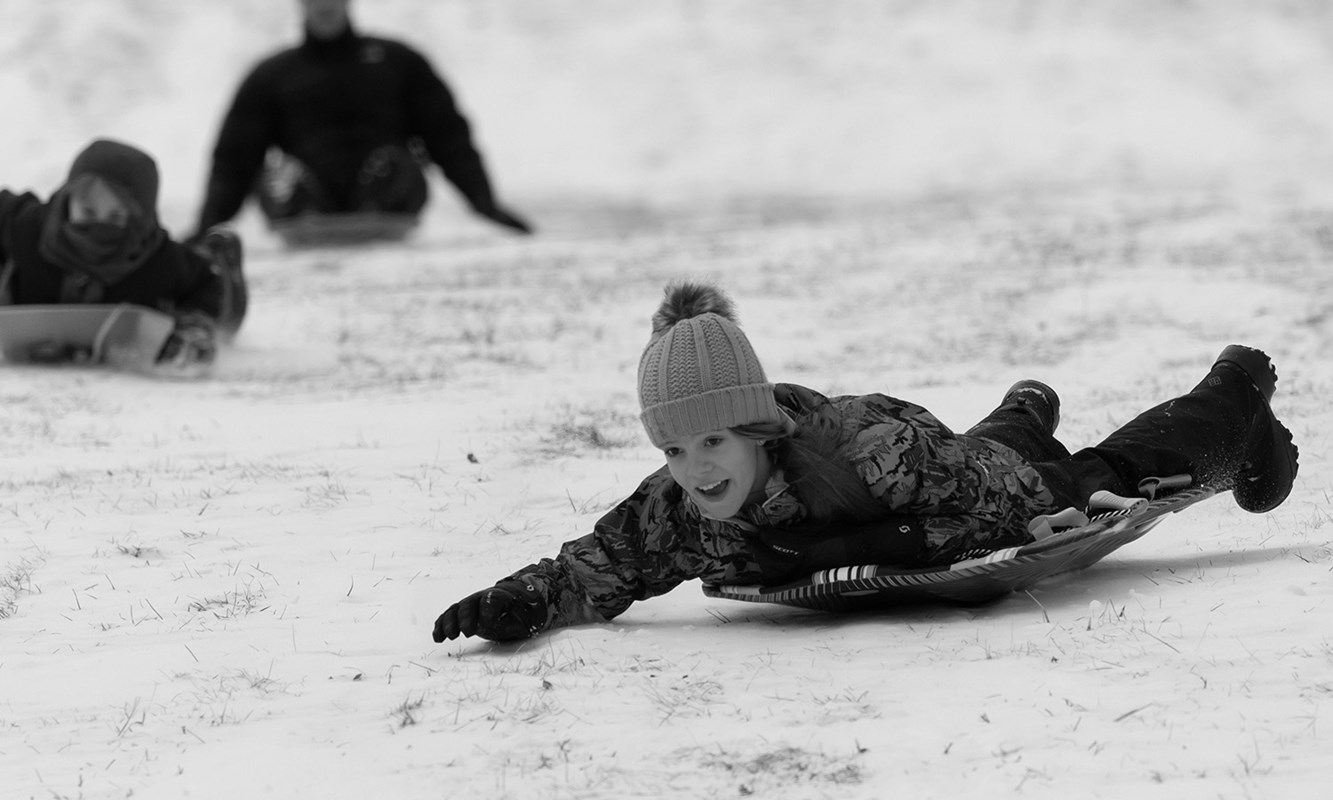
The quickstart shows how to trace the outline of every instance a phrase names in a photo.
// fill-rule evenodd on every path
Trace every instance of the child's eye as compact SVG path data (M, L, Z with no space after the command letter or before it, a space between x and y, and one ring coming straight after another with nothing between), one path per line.
M719 436L712 437L708 437L703 441L706 446L714 447L719 445L723 442L723 438Z
M672 458L678 456L681 452L680 448L676 447L668 447L663 450L664 454L667 458Z

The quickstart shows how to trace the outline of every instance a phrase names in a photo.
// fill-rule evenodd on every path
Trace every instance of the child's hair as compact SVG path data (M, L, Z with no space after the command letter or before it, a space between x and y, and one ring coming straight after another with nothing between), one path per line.
M782 468L784 479L800 499L807 512L807 523L817 525L832 523L869 521L884 516L884 508L874 499L837 439L817 427L793 427L780 423L763 422L738 426L731 429L737 435L763 443L775 466Z

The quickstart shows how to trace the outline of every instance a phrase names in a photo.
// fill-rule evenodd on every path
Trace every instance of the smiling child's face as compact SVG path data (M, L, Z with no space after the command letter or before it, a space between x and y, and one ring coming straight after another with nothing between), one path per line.
M724 429L706 432L668 442L662 447L670 474L695 502L706 517L721 520L732 518L752 499L761 497L770 472L769 460L761 443Z

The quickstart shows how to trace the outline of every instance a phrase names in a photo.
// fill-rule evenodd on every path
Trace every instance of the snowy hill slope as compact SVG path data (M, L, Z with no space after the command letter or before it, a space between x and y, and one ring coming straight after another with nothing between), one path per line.
M1333 167L1333 120L1325 92L1333 66L1333 13L1324 3L1098 3L850 0L831 4L818 0L624 3L605 0L522 2L379 0L353 5L362 29L403 37L428 53L447 76L472 119L501 189L519 205L542 206L588 198L682 204L754 195L903 197L923 189L1100 181L1139 183L1283 182ZM3 94L18 111L0 133L0 172L11 182L51 185L83 140L100 133L128 137L158 154L164 168L166 219L180 226L194 213L218 120L246 67L297 34L296 2L242 0L197 5L164 0L105 0L48 4L3 0L7 31L0 40Z

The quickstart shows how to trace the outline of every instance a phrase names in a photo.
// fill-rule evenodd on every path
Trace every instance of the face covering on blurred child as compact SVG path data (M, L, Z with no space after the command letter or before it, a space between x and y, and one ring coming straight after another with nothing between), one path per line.
M140 266L161 244L165 237L156 217L158 174L152 159L136 149L105 140L99 140L85 149L73 163L68 180L52 199L53 213L48 216L38 245L43 257L65 270L86 275L102 285L115 284Z

